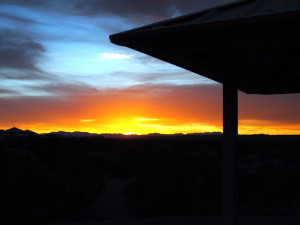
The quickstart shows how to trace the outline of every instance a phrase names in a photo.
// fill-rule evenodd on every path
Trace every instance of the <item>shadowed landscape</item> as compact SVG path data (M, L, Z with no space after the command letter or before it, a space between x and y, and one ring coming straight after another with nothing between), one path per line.
M49 224L67 222L112 220L119 221L134 219L154 219L167 220L174 217L188 219L202 217L217 217L222 215L222 135L202 135L184 136L180 139L171 136L165 137L161 135L153 136L127 137L122 139L97 137L71 137L54 134L38 135L27 131L28 135L2 135L0 141L1 176L0 209L0 224ZM256 216L285 217L294 218L300 215L299 175L300 167L300 136L282 136L254 135L252 136L240 136L239 147L239 185L239 216Z

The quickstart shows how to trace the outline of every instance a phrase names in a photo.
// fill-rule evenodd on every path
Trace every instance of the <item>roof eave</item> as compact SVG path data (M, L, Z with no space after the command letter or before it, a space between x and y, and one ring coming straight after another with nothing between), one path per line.
M161 23L165 23L166 21L146 26L142 29L133 29L128 31L122 32L115 34L109 36L110 41L115 44L124 46L127 42L126 39L128 40L132 38L136 38L154 35L160 35L172 32L173 33L177 33L191 31L196 29L197 30L208 28L215 28L221 26L231 26L250 23L262 21L275 21L281 19L296 18L294 17L300 18L300 10L291 11L278 13L270 13L261 15L253 16L249 16L241 17L230 19L210 21L201 23L190 24L179 26L175 26L163 27L151 29L150 28ZM178 20L181 18L177 18ZM148 27L149 29L145 29Z

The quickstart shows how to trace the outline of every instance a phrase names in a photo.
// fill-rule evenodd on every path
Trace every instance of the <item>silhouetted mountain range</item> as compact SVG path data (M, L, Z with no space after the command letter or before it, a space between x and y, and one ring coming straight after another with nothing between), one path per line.
M45 136L52 136L73 137L93 137L97 138L101 137L106 138L126 138L126 139L130 138L155 137L180 137L210 135L222 135L222 133L220 132L214 132L196 133L184 134L180 133L172 134L168 134L152 133L144 135L135 135L137 134L126 135L119 133L111 134L113 133L104 133L100 134L94 133L84 132L74 131L76 132L57 131L59 132L54 132L39 134ZM22 130L18 128L14 127L6 130L0 130L0 136L25 136L40 135L30 130Z
M120 133L104 133L100 134L84 132L77 132L79 131L71 132L59 131L57 132L52 132L48 134L43 134L46 135L54 135L68 137L95 137L114 138L118 138L116 139L122 138L120 139L126 138L126 139L130 138L134 138L153 137L179 137L190 136L209 135L222 135L222 133L220 132L215 132L207 133L209 132L203 133L196 133L184 134L180 133L172 134L167 134L153 133L142 135L133 134L129 135L125 135Z
M153 133L142 135L133 134L129 135L125 135L120 133L103 133L101 134L85 132L78 132L80 131L70 132L62 131L46 133L38 134L32 131L28 130L22 130L18 128L14 127L6 130L0 129L0 138L11 137L25 137L36 136L51 137L74 138L80 138L84 137L89 138L95 138L99 139L103 138L114 139L144 139L167 140L174 140L172 139L181 140L222 140L223 137L222 132L216 132L194 133L183 134L181 133L171 134L167 134ZM258 141L267 140L271 141L292 140L300 140L300 135L278 135L256 134L251 135L239 135L240 140L249 140Z
M18 128L14 127L6 130L0 130L0 136L31 136L38 135L38 134L32 131L28 130L22 130Z

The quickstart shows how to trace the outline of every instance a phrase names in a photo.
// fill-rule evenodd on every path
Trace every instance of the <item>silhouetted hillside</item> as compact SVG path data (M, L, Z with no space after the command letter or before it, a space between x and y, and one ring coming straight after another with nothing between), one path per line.
M32 131L28 130L22 130L18 128L14 127L6 130L0 130L0 138L3 137L1 138L16 136L14 137L29 136L33 136L38 135L38 134Z
M221 215L222 199L222 141L208 136L200 140L190 139L108 139L87 137L77 138L71 137L35 135L31 136L10 136L0 140L0 172L1 176L0 195L0 224L41 224L61 221L95 220L140 217L147 217ZM255 140L253 136L249 139L242 137L239 146L239 215L300 216L300 185L299 181L300 169L300 139L293 136L294 140L272 139Z

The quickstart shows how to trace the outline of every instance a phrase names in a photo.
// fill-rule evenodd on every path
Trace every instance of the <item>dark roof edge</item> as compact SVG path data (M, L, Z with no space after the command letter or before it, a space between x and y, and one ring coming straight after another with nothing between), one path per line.
M172 31L173 32L186 31L197 28L202 28L207 27L205 28L214 27L220 25L227 25L240 24L245 23L254 22L258 20L262 20L262 19L266 21L279 19L284 17L287 18L295 17L295 16L299 17L299 8L298 10L286 12L282 12L273 14L266 14L251 16L240 18L234 18L226 20L220 20L210 21L205 23L195 24L186 24L181 26L175 27L167 27L155 29L151 30L151 34L155 34L168 32ZM109 36L111 42L118 45L123 45L125 44L124 40L128 38L136 37L140 37L145 35L149 35L149 30L143 29L135 29L115 34ZM151 27L152 25L148 25L147 27ZM166 22L165 20L161 22ZM154 25L160 23L155 23ZM196 13L199 14L201 13Z
M255 1L253 0L235 0L235 1L228 3L205 9L203 10L192 13L187 14L173 18L160 21L146 25L139 27L135 28L125 31L110 35L109 37L117 35L125 34L131 32L137 31L151 27L161 23L166 23L181 19L184 19L190 17L196 16L199 14L212 10L229 6L250 1Z

